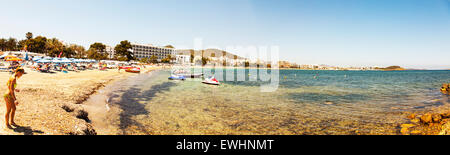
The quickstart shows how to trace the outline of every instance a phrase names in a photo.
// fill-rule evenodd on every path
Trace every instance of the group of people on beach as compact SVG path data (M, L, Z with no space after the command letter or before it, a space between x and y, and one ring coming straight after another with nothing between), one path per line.
M43 63L36 63L31 65L31 68L37 71L46 72L51 71L49 70L60 71L74 71L76 72L87 69L92 69L92 64L82 65L78 65L74 63L66 64L61 64Z

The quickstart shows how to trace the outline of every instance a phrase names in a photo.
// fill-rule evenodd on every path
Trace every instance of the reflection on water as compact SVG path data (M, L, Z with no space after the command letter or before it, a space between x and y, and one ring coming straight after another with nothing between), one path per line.
M259 87L262 82L252 81L223 81L221 86L213 86L201 84L200 80L190 79L183 81L168 81L169 71L159 71L148 74L143 74L109 85L98 94L91 97L86 104L96 130L101 134L398 134L397 126L405 121L403 112L408 111L423 110L448 103L448 96L441 95L438 90L440 84L450 81L450 71L395 71L391 72L371 71L316 71L280 70L280 85L278 91L267 93L261 93ZM248 79L249 70L245 70Z

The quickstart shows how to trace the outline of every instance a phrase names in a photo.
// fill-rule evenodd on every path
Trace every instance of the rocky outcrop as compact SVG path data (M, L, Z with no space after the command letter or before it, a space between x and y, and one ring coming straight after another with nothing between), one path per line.
M406 135L429 135L446 134L450 134L450 113L426 113L422 115L412 114L407 116L408 119L410 119L410 123L400 125L401 131L400 129L401 134Z
M416 134L425 135L450 135L450 111L446 110L438 112L429 112L424 114L418 115L420 114L414 114L414 113L407 116L407 117L410 121L410 124L404 124L400 125L400 130L401 134L406 135ZM440 90L443 94L445 94L450 95L450 83L446 84L443 84Z
M450 135L450 123L446 122L448 123L445 123L442 127L442 129L440 133L438 134L441 135Z
M87 123L83 123L85 124L82 124L75 126L75 128L74 132L69 133L69 135L97 135L96 131L94 129L91 124Z

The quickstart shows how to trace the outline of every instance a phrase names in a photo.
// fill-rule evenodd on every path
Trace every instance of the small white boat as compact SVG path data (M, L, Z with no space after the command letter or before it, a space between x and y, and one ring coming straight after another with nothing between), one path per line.
M167 79L172 80L185 80L186 78L184 76L172 75Z
M201 83L212 85L220 85L220 83L216 78L212 77L210 78L205 78L205 80Z
M195 74L185 73L187 74L177 74L175 75L182 76L183 76L187 78L201 78L203 75L203 73L199 73Z

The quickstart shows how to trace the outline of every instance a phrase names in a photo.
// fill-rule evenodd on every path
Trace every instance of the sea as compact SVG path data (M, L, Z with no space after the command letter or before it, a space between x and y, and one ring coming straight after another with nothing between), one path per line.
M222 69L209 71L199 70L205 73L205 77L214 76L222 83L218 86L203 84L202 78L179 81L167 80L171 74L171 70L160 70L136 75L110 84L88 99L84 105L88 111L93 125L99 134L138 135L351 135L355 134L376 135L393 135L400 134L399 125L408 122L406 115L411 112L424 111L450 104L450 97L439 92L442 83L450 83L450 70L367 71L295 70ZM262 78L260 73L277 74L273 79ZM261 87L272 83L272 91L262 91ZM232 72L235 78L229 78ZM237 78L243 74L245 78Z

